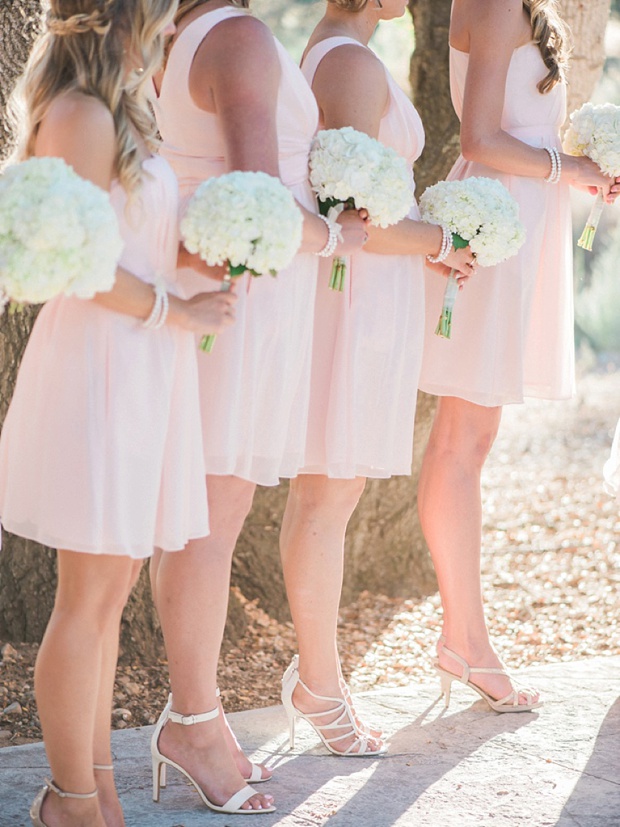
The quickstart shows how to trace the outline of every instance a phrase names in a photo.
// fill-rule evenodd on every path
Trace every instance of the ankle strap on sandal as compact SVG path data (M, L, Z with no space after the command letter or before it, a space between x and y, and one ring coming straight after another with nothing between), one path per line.
M106 771L113 771L115 767L111 764L98 764L97 763L93 764L93 770Z
M217 707L208 712L196 715L185 715L169 710L168 713L168 718L171 722L183 725L188 726L212 720L219 716L219 707Z
M74 793L63 791L51 780L46 779L45 783L48 790L52 791L61 798L78 799L91 799L97 796L99 790L95 789L92 793Z

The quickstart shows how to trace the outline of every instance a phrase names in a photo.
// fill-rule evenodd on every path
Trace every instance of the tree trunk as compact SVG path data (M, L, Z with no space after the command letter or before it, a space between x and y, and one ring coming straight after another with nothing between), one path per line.
M370 482L348 531L344 602L349 601L364 589L395 595L421 594L435 588L435 580L417 521L416 497L417 471L413 477ZM458 151L458 125L450 103L447 48L450 0L409 0L415 26L417 46L411 64L412 90L426 127L427 147L416 172L419 194L426 185L444 177ZM39 640L52 607L55 582L54 553L31 542L4 534L0 564L0 636L16 640ZM277 545L278 530L286 496L285 485L275 489L258 490L254 508L241 537L233 568L233 581L249 599L258 598L265 609L276 617L287 616ZM40 0L14 0L0 5L0 157L7 156L11 143L10 130L3 111L11 88L25 61L28 48L38 28ZM603 36L610 0L590 0L587 6L578 0L562 0L563 11L572 28L575 41L575 63L572 108L589 96L602 65ZM145 571L124 615L122 645L125 656L152 658L160 651L156 620L149 594ZM0 317L0 423L6 412L18 365L36 312L30 309L20 315ZM432 415L432 398L421 396L416 427L415 466L418 470ZM243 614L235 602L229 621L228 634L230 641L243 632Z
M569 75L568 113L571 113L589 99L598 80L605 60L605 45L604 41L606 26L610 16L611 0L560 0L561 15L572 31L573 47Z

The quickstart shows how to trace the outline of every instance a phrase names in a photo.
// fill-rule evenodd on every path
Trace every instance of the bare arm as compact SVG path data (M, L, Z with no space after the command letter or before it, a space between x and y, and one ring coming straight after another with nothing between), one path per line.
M469 63L464 97L461 130L461 143L463 155L468 160L481 163L510 174L544 179L550 172L549 154L543 149L532 147L505 132L501 127L507 74L514 49L526 42L529 23L519 0L462 0L455 7L460 37L469 42ZM608 195L614 180L604 175L591 160L562 154L562 177L572 184L600 187Z

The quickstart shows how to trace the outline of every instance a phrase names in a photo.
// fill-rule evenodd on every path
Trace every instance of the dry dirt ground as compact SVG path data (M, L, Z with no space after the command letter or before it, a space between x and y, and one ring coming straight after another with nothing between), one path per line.
M615 423L620 414L620 372L602 369L580 376L577 397L569 402L554 403L533 401L506 409L500 433L484 473L484 546L482 574L489 623L496 646L512 667L620 653L620 507L603 490L601 468L608 454ZM365 594L341 612L340 645L344 668L354 690L407 684L432 671L432 656L441 618L438 596L411 601ZM245 602L249 622L246 637L222 658L220 681L224 705L230 712L279 702L279 679L294 650L294 634L290 625L275 622L253 604ZM33 694L33 665L37 646L0 642L0 747L41 739ZM166 669L164 661L150 668L125 666L119 669L113 717L117 728L153 723L167 695Z

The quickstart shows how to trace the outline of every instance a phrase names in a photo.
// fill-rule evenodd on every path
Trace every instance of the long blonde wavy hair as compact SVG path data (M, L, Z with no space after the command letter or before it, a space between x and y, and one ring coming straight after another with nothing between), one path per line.
M17 159L22 160L33 155L38 130L53 100L66 92L77 91L98 98L108 107L113 116L116 133L115 175L128 193L136 192L142 180L141 157L137 141L142 139L152 151L157 145L155 124L147 100L147 89L163 58L163 29L174 18L178 0L48 0L44 4L45 22L43 34L36 41L24 74L13 97L13 111L21 122L21 133L16 154ZM127 54L132 56L136 69L127 71Z
M557 84L564 80L570 52L570 46L568 29L559 16L557 8L557 0L523 0L523 6L530 16L532 31L532 38L539 48L548 73L538 85L538 89L543 94L548 92Z
M207 4L210 0L180 0L178 10L176 15L175 22L177 23L190 12L195 8ZM229 5L244 8L249 8L250 0L227 0Z

